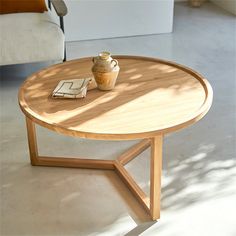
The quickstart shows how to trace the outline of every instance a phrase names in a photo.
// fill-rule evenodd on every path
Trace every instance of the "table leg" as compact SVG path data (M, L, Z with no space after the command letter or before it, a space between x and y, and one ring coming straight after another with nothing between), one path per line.
M29 151L30 155L31 165L37 165L37 161L38 153L37 143L36 134L35 125L32 120L27 117L26 118L26 123L27 131L28 141Z
M150 215L153 220L160 219L160 207L161 185L162 157L162 153L163 135L159 135L155 137L150 139L151 143L148 139L142 141L134 146L123 154L115 161L111 160L98 160L78 158L51 157L39 156L38 151L35 124L31 119L26 117L26 121L28 140L29 149L31 164L41 166L69 167L82 168L110 169L115 169L122 178L128 187L138 200L139 200ZM150 199L146 195L129 174L123 166L133 159L142 152L150 146L151 146L150 178Z
M30 118L26 117L26 123L28 139L29 153L30 155L31 165L36 166L45 166L60 167L64 167L85 168L106 169L114 169L114 161L112 160L89 159L81 158L60 157L56 157L40 156L38 152L37 141L36 133L35 124Z
M163 137L164 136L160 135L151 139L151 153L150 174L150 210L151 216L153 220L156 220L160 218L160 212L161 182L162 162L162 151Z
M159 135L148 140L143 140L138 144L134 146L125 153L118 158L115 163L115 168L118 173L121 177L124 182L134 195L139 202L143 205L145 210L150 214L152 220L156 220L160 219L160 209L161 183L162 161L162 155L163 135ZM150 143L151 149L150 174L150 197L147 196L134 180L125 168L124 165L134 158L147 148Z

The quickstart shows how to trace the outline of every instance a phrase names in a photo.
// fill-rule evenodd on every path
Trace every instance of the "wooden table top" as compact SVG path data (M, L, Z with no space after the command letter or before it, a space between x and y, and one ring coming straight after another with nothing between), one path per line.
M91 68L92 66L92 58L84 58L70 61L52 66L35 73L26 80L21 87L19 93L19 103L22 110L26 116L38 124L45 127L60 133L68 135L94 139L109 140L116 140L146 138L178 130L196 122L205 115L211 106L213 95L212 89L209 83L202 76L190 69L175 63L152 58L132 56L114 56L119 62L120 70L115 89L111 91L102 91L95 89L88 92L86 98L80 99L56 99L51 97L52 92L60 80L65 79L72 79L92 76Z

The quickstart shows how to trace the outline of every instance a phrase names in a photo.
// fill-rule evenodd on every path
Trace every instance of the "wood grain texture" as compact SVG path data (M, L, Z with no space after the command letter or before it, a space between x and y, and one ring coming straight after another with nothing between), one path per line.
M40 71L30 76L21 87L19 93L19 104L24 114L38 124L54 131L68 135L94 139L109 140L116 140L150 138L162 133L172 132L185 127L196 122L205 115L211 106L213 94L211 87L207 81L197 73L192 70L178 64L153 58L129 56L112 56L119 61L120 70L115 89L111 91L100 91L96 89L89 91L86 98L77 100L55 99L51 98L51 93L61 79L73 79L92 76L92 58L85 58L66 62L62 64L55 65Z
M160 218L160 214L161 188L161 183L162 163L162 153L163 139L162 135L159 135L159 136L152 138L151 145L151 152L150 173L150 213L153 220L156 220Z
M28 143L30 158L32 166L33 165L37 165L37 164L38 158L37 160L38 154L37 139L36 134L35 125L30 119L26 117L26 123L27 131Z
M40 166L62 167L79 168L98 169L105 169L103 170L110 169L114 169L114 161L110 160L105 160L89 159L71 158L65 157L67 158L59 157L51 157L39 156L38 158L37 165Z
M150 203L149 199L147 196L134 180L130 175L126 169L117 161L114 161L114 164L116 172L118 173L120 177L128 187L133 194L136 198L142 205L147 212L150 213L149 205Z
M149 139L145 139L143 140L132 147L117 158L117 159L121 165L125 165L140 154L150 146L150 141Z

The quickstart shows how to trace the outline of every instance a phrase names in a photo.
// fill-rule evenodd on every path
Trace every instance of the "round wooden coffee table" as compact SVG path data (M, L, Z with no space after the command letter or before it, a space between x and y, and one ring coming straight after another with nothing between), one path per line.
M201 75L186 67L175 63L152 58L132 56L113 56L119 61L120 71L115 89L111 91L100 91L95 89L88 92L86 98L73 100L69 99L56 99L51 97L52 92L60 80L80 78L91 76L92 58L84 58L67 62L49 67L31 75L23 84L19 92L19 104L26 118L31 165L66 167L110 169L114 169L127 185L137 199L150 214L153 220L160 219L161 170L162 166L162 148L163 136L167 133L175 131L195 123L205 115L212 104L213 94L211 86ZM115 160L98 160L75 158L45 157L38 154L35 129L35 123L39 125L62 134L84 138L104 140L123 140L140 139L143 140L124 153ZM146 195L129 174L123 166L150 146L151 148L150 181L150 198Z

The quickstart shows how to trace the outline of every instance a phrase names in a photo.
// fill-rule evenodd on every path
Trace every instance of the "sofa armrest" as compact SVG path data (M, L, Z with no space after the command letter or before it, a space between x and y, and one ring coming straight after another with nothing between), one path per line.
M66 15L68 11L67 12L67 7L64 1L62 0L49 0L52 4L56 12L59 17L62 17Z
M67 13L68 12L67 7L64 1L62 0L48 0L48 5L50 10L51 8L51 4L52 4L56 12L56 13L59 17L60 21L60 27L64 34L64 22L63 18ZM63 62L66 61L66 46L65 44L64 53L64 58Z

